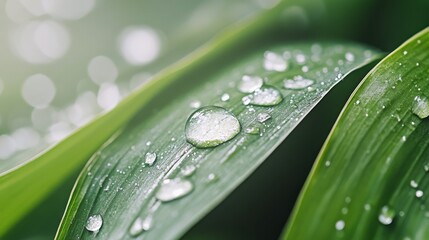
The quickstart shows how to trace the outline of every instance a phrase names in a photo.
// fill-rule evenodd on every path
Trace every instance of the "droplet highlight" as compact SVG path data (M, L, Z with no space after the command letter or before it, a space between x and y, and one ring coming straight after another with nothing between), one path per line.
M384 225L390 225L393 221L396 214L395 210L388 206L383 206L378 217L379 222Z
M292 79L285 79L284 82L284 87L287 89L291 89L295 90L302 89L306 88L312 85L313 85L314 81L310 79L307 79L299 75L298 76L294 76L294 78Z
M240 124L237 118L230 112L221 107L213 106L209 106L198 109L188 119L185 128L185 132L187 141L197 147L204 148L214 147L232 139L240 132Z

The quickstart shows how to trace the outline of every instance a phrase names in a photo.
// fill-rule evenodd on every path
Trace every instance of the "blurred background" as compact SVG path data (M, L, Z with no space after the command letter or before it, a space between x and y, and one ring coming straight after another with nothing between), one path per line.
M210 39L215 34L230 24L274 5L276 0L229 1L225 0L183 0L179 1L135 0L120 1L106 0L1 0L0 8L0 171L11 168L65 137L72 131L86 123L99 113L111 109L125 96L163 68L175 62Z
M0 0L0 172L14 167L55 143L99 114L112 108L125 96L163 69L187 55L232 24L248 18L276 5L280 0L122 0ZM368 67L353 74L322 101L262 166L218 207L193 228L184 239L276 239L286 221L315 158L340 110L351 93L370 68ZM297 3L289 9L304 25L297 26L303 30L294 38L309 41L324 39L332 39L336 41L352 41L370 45L387 52L391 51L411 36L429 25L429 1L373 0L285 0ZM71 189L78 173L77 171L70 179L16 226L6 239L52 239L62 215ZM284 32L266 38L290 39ZM285 152L290 153L288 162L283 161ZM317 9L311 13L305 9ZM302 7L304 3L311 6Z

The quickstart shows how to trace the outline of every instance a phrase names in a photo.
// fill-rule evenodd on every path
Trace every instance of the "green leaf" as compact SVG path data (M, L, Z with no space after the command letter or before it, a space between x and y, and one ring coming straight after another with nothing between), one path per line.
M126 239L131 237L129 230L135 219L153 218L153 227L139 236L145 239L174 239L180 236L222 200L261 164L332 87L352 71L376 59L379 55L374 51L365 47L353 44L311 44L307 43L273 47L269 48L270 53L259 50L210 71L211 63L184 75L141 110L139 114L120 135L96 154L81 174L71 198L57 236L58 239L97 238ZM237 117L241 125L241 132L231 140L213 148L196 148L185 140L185 124L188 117L196 110L191 107L193 101L200 101L203 107L213 105L225 108ZM283 99L278 105L270 107L243 105L243 98L247 95L237 90L243 75L258 76L264 79L267 86L273 86L281 92ZM164 180L173 178L186 179L183 192L189 187L189 180L193 186L192 192L178 200L162 203L156 198L166 200L167 196L160 196L159 187ZM287 58L288 67L286 71L269 71L264 68L263 63L268 53ZM89 216L100 215L103 220L103 226L97 234L84 230ZM285 89L284 84L287 79L289 86L299 83L313 83L300 89ZM155 153L157 157L153 165L145 163L147 156ZM270 118L262 123L258 122L259 114L269 114ZM184 172L192 166L196 168L194 175L186 177ZM207 147L219 143L210 142L200 147ZM254 133L245 133L253 127ZM280 63L277 67L281 70L284 66Z
M283 238L288 239L425 239L429 238L429 221L427 209L427 198L429 179L426 175L428 170L429 123L428 119L422 119L418 115L427 116L428 106L422 99L429 95L429 29L425 29L410 39L378 64L366 77L349 101L338 120L324 146L300 196Z

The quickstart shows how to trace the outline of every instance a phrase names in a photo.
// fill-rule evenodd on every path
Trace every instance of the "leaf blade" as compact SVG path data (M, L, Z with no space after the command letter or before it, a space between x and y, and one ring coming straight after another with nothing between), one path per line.
M154 217L155 227L141 236L147 239L174 239L181 235L193 224L224 198L256 168L277 146L299 122L331 88L353 70L374 60L378 54L363 47L352 45L316 45L305 44L276 48L277 54L288 52L292 55L290 70L281 73L264 71L262 65L263 50L252 54L246 61L233 63L214 76L210 76L201 70L191 76L209 80L202 81L181 79L179 84L186 85L185 90L175 93L162 103L153 103L156 110L144 109L140 115L145 117L137 118L113 143L102 150L81 175L58 233L57 239L96 237L84 230L86 219L93 214L101 214L105 220L105 226L96 236L125 239L131 237L127 232L133 220L138 216L143 217L150 214L156 201L154 197L159 184L163 179L181 175L181 168L193 163L199 170L190 178L196 184L191 196L159 206ZM213 149L196 149L186 142L183 131L186 119L193 110L188 105L193 100L200 100L205 105L215 105L227 108L236 115L243 124L242 129L256 123L256 117L258 113L268 112L272 118L267 125L260 125L262 136L248 135L242 132L233 140ZM244 95L236 90L236 86L231 86L243 73L250 75L255 74L266 78L266 83L280 89L285 99L280 105L271 108L257 107L248 108L242 105L241 99ZM315 80L313 89L289 90L283 88L283 79L300 75ZM141 167L147 152L156 152L158 156L156 167ZM324 49L321 60L311 59L320 48ZM231 98L227 101L219 101L220 96L226 92ZM346 53L353 54L353 61L346 61ZM325 61L331 62L331 66L324 71ZM211 174L216 174L215 181L209 179ZM302 62L302 58L308 59L305 66ZM242 151L251 146L253 151ZM125 197L121 197L122 193L127 193ZM130 205L134 209L125 209Z
M428 44L429 30L425 29L411 38L377 65L367 76L352 96L338 119L318 157L317 161L306 183L283 236L283 239L310 238L315 236L327 238L355 238L396 239L400 237L420 238L429 233L420 234L425 227L417 227L428 223L420 217L408 218L399 215L406 214L407 206L413 205L410 210L416 211L415 199L410 195L410 191L417 191L406 187L410 184L410 172L415 171L422 175L422 167L415 164L425 162L424 153L427 149L427 139L423 137L428 133L427 121L419 119L411 110L414 97L420 94L427 95L428 91L424 82L427 78ZM394 219L398 223L391 226L383 226L378 218L384 206L394 207L396 213ZM317 205L313 199L317 196ZM323 217L323 224L319 222Z

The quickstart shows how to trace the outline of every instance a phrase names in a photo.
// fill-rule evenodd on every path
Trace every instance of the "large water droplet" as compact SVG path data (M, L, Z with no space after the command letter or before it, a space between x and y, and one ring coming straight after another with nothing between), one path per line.
M419 118L423 119L429 116L429 105L428 98L424 96L417 96L414 98L414 102L412 108L412 112L418 116Z
M152 166L154 163L157 157L156 153L154 153L148 152L147 154L146 152L145 159L145 164L146 164L150 166Z
M396 214L395 210L388 206L383 206L378 217L379 222L384 225L390 225L393 221Z
M190 193L193 189L193 185L190 181L183 179L179 178L176 178L172 179L165 179L162 183L159 189L156 194L156 198L163 202L166 202L174 200L182 197Z
M98 215L93 215L88 218L87 221L85 228L89 231L94 232L98 232L102 226L103 222L101 215L97 214Z
M280 72L284 71L288 68L288 64L284 58L282 56L270 51L266 51L264 54L264 68L269 71L276 71Z
M262 87L263 83L263 79L261 77L257 76L252 76L244 75L241 80L238 86L239 91L245 93L251 93Z
M313 80L309 79L307 79L299 75L297 76L296 76L292 79L285 79L284 82L284 87L287 89L302 89L311 86L314 82Z
M213 106L207 106L199 109L192 114L187 121L185 131L187 141L197 147L202 148L215 147L235 137L240 131L240 124L236 117L230 112L221 107Z
M252 95L247 95L250 99L250 104L260 106L273 106L279 104L283 99L282 95L281 94L278 90L273 87L264 87L255 91Z

